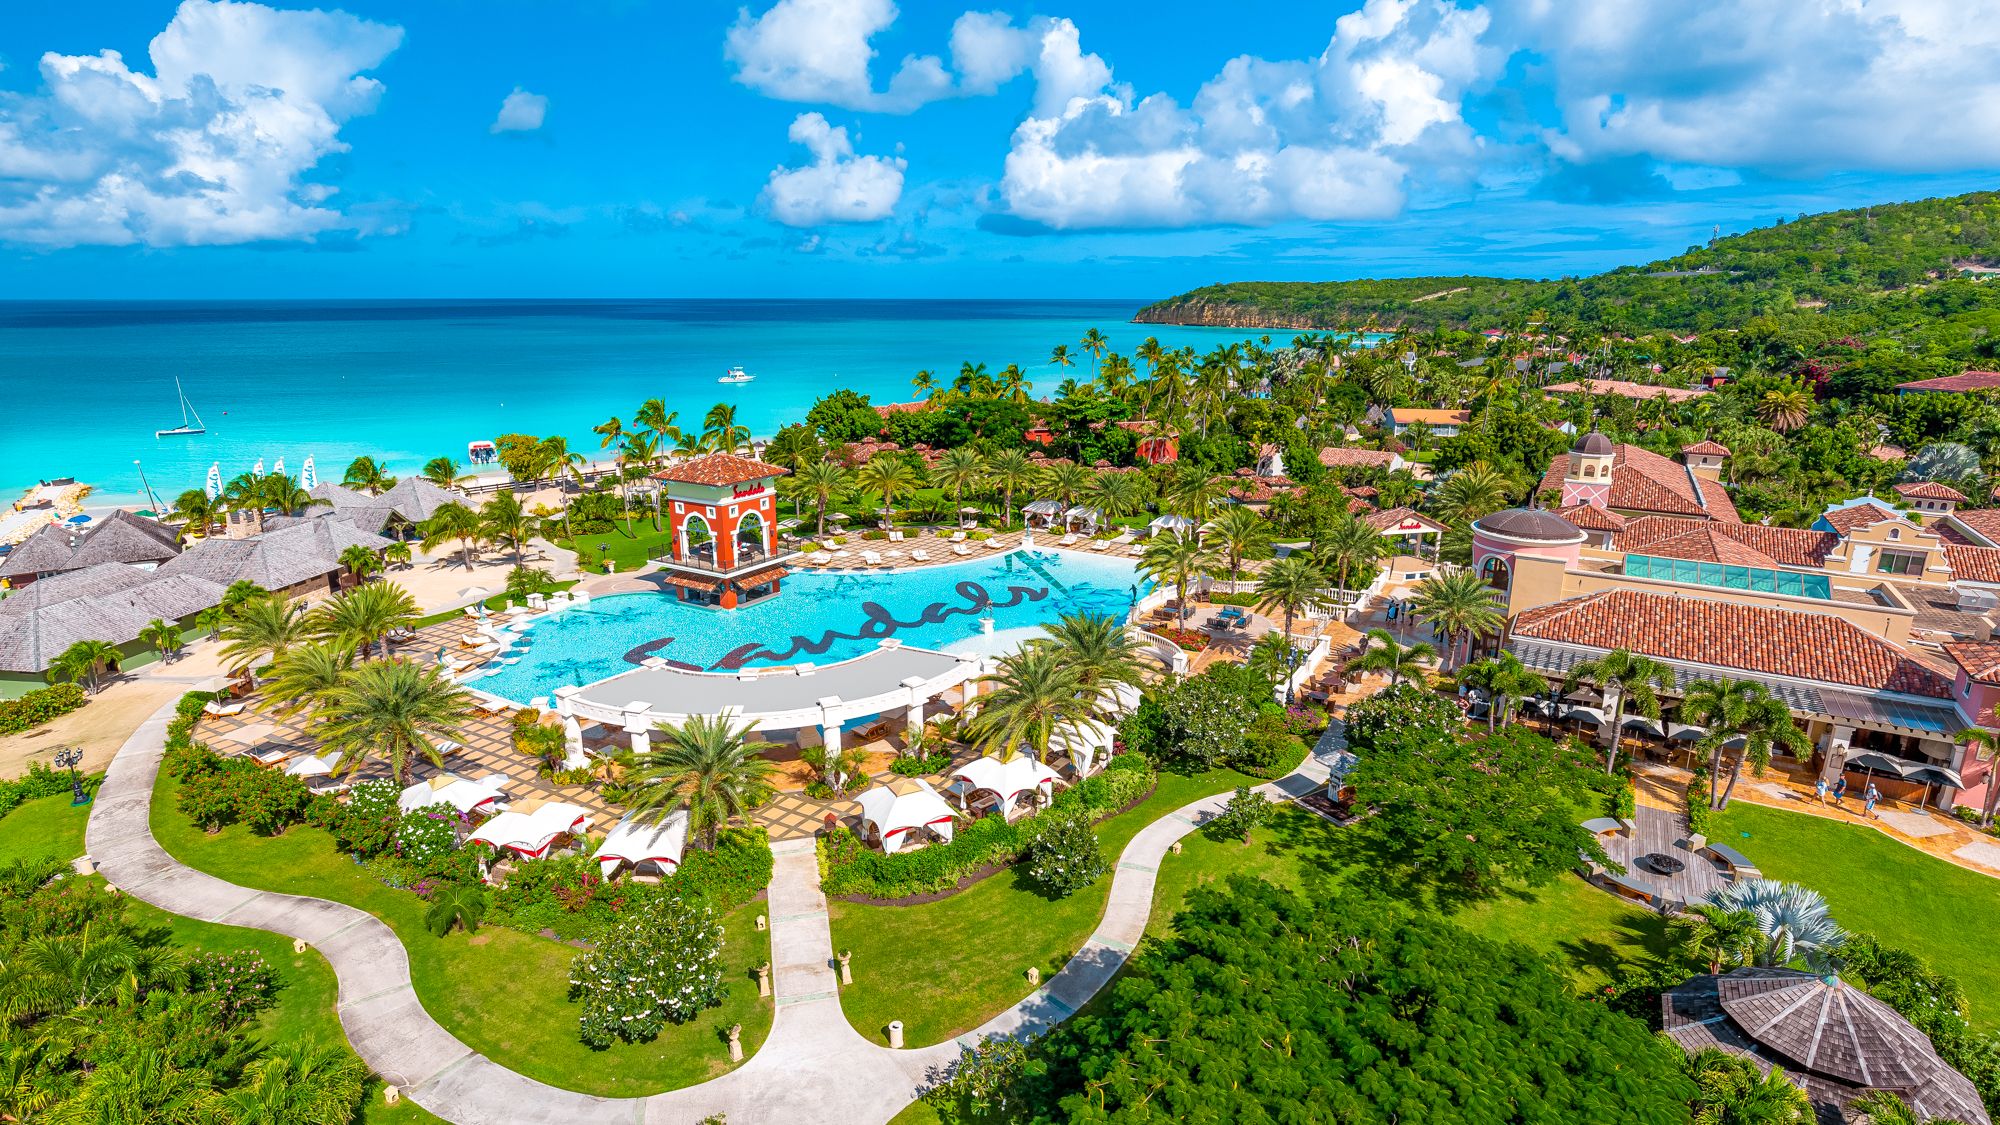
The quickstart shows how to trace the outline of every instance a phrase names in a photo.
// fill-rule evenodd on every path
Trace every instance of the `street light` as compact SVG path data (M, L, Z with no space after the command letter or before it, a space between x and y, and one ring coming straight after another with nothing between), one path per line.
M92 801L92 797L83 791L76 768L82 760L83 753L79 746L58 750L54 756L54 764L60 769L67 769L71 772L72 792L72 808L88 804Z

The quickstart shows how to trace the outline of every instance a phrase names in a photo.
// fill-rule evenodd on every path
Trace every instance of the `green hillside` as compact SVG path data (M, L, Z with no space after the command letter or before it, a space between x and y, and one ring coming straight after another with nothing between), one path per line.
M2000 193L1981 193L1815 215L1726 238L1668 259L1588 277L1544 281L1482 277L1436 277L1316 283L1242 282L1208 286L1150 305L1134 317L1138 322L1207 324L1281 328L1343 328L1363 325L1479 328L1516 326L1547 316L1595 324L1612 331L1698 330L1739 325L1753 317L1803 308L1852 309L1893 291L1956 273L1963 267L2000 265Z

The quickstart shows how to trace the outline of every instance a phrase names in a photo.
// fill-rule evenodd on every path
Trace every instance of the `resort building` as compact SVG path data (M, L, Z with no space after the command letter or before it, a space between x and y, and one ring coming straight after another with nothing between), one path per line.
M320 484L309 493L325 505L310 509L301 517L283 517L265 520L267 527L281 527L292 520L318 518L329 514L352 525L359 530L396 539L408 538L445 503L464 502L464 496L421 477L400 478L395 485L378 495L330 482Z
M156 619L173 622L189 636L194 616L220 603L227 586L195 575L170 575L128 564L112 562L47 577L0 599L0 699L10 699L47 685L46 672L53 661L72 644L85 640L103 641L119 648L123 664L149 662L157 654L138 637Z
M1613 379L1600 379L1581 381L1572 380L1547 385L1544 390L1551 394L1611 395L1637 401L1664 399L1674 403L1681 403L1710 393L1707 389L1660 386Z
M1323 467L1334 469L1355 466L1378 468L1388 471L1396 471L1407 467L1404 459L1397 453L1389 451L1347 447L1330 446L1318 450L1317 459ZM1281 473L1270 473L1269 475L1284 475ZM1282 459L1278 463L1282 468Z
M181 554L178 531L164 524L119 509L78 529L59 522L45 525L0 559L0 588L20 587L39 579L115 562L149 570Z
M1362 522L1380 532L1384 538L1391 540L1397 552L1423 558L1436 558L1439 546L1448 528L1406 506L1370 512L1360 517Z
M1385 422L1392 433L1399 437L1405 435L1411 426L1423 425L1433 437L1443 438L1456 436L1461 428L1470 423L1470 411L1392 407L1385 412Z
M1613 443L1601 433L1587 432L1568 453L1553 458L1538 491L1560 496L1560 508L1566 512L1585 505L1626 518L1648 515L1662 515L1736 523L1741 521L1720 479L1720 465L1729 452L1718 444L1705 442L1685 449L1681 463L1631 444ZM1607 525L1612 522L1596 517L1585 517Z
M776 528L776 481L790 470L730 453L712 453L688 459L654 475L663 490L662 506L668 517L672 537L670 551L662 560L666 580L684 601L730 609L778 593L787 571L785 564L796 552L780 549Z
M248 581L289 599L336 592L343 569L338 559L343 551L356 545L378 553L390 545L391 539L361 530L335 516L296 520L285 526L241 538L213 538L200 541L156 572L161 576L192 575L226 587L236 581Z

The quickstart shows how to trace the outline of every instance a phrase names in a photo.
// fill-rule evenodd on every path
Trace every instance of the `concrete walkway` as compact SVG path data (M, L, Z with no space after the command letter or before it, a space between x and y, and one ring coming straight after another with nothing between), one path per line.
M885 1123L916 1097L928 1073L986 1035L1038 1035L1073 1013L1113 976L1143 936L1160 861L1174 843L1227 803L1225 794L1192 803L1139 831L1118 859L1104 920L1075 958L1033 995L956 1041L900 1052L871 1044L851 1027L840 1007L827 911L811 839L779 842L769 897L776 1011L771 1033L755 1056L735 1071L700 1085L643 1098L609 1099L571 1092L524 1077L472 1051L429 1017L413 989L406 953L393 931L367 912L333 902L243 888L183 866L162 851L149 829L149 808L173 705L157 711L120 749L97 796L85 836L89 853L112 885L162 909L211 922L257 928L305 940L326 957L339 979L337 1014L356 1052L369 1067L431 1113L461 1125L580 1122L691 1125L717 1113L747 1125L806 1125L832 1121L865 1125ZM1294 773L1258 789L1281 800L1313 791L1327 779L1325 751L1328 739Z

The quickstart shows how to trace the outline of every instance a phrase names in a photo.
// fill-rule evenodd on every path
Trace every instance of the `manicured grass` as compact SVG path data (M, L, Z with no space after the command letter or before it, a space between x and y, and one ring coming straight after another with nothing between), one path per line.
M91 806L74 807L68 792L25 802L0 819L0 866L17 860L53 858L68 861L83 855L85 826Z
M629 535L624 520L615 521L613 531L578 535L572 540L560 540L557 545L576 552L580 562L593 571L602 572L602 560L612 561L621 573L639 568L648 561L650 551L668 545L673 539L671 532L663 528L656 531L652 524L650 510L641 515L635 507Z
M875 906L838 902L830 903L835 950L853 952L854 985L842 988L842 1006L850 1022L873 1042L886 1043L886 1024L894 1018L904 1021L906 1044L916 1047L942 1041L976 1027L1032 991L1024 975L1029 966L1037 967L1045 980L1061 968L1096 928L1109 896L1111 876L1065 899L1050 900L1019 867L996 874L966 891L934 903L912 906ZM1154 793L1135 808L1101 823L1096 830L1107 859L1112 863L1135 834L1151 822L1196 799L1259 781L1227 769L1189 777L1162 773Z
M1888 944L1907 949L1927 959L1934 969L1957 977L1968 1000L1970 1022L1982 1029L2000 1028L2000 964L1970 952L1982 949L2000 915L2000 879L1958 867L1867 828L1803 814L1738 802L1716 817L1713 838L1741 850L1769 877L1801 883L1823 894L1837 922L1850 931L1871 933Z
M381 885L337 850L325 832L300 825L275 838L259 838L238 825L210 837L187 823L175 806L178 784L162 777L153 801L153 829L163 848L183 862L240 885L343 902L375 914L395 930L408 950L415 989L430 1015L468 1045L509 1068L552 1085L604 1096L633 1096L695 1084L729 1071L725 1029L741 1022L746 1050L754 1051L769 1031L773 1008L757 998L752 966L768 961L768 935L755 932L754 919L765 907L753 902L725 917L725 1003L645 1044L620 1045L601 1052L585 1047L577 1038L577 1007L567 1000L569 966L580 951L565 944L495 926L436 939L423 926L424 903L414 895Z

